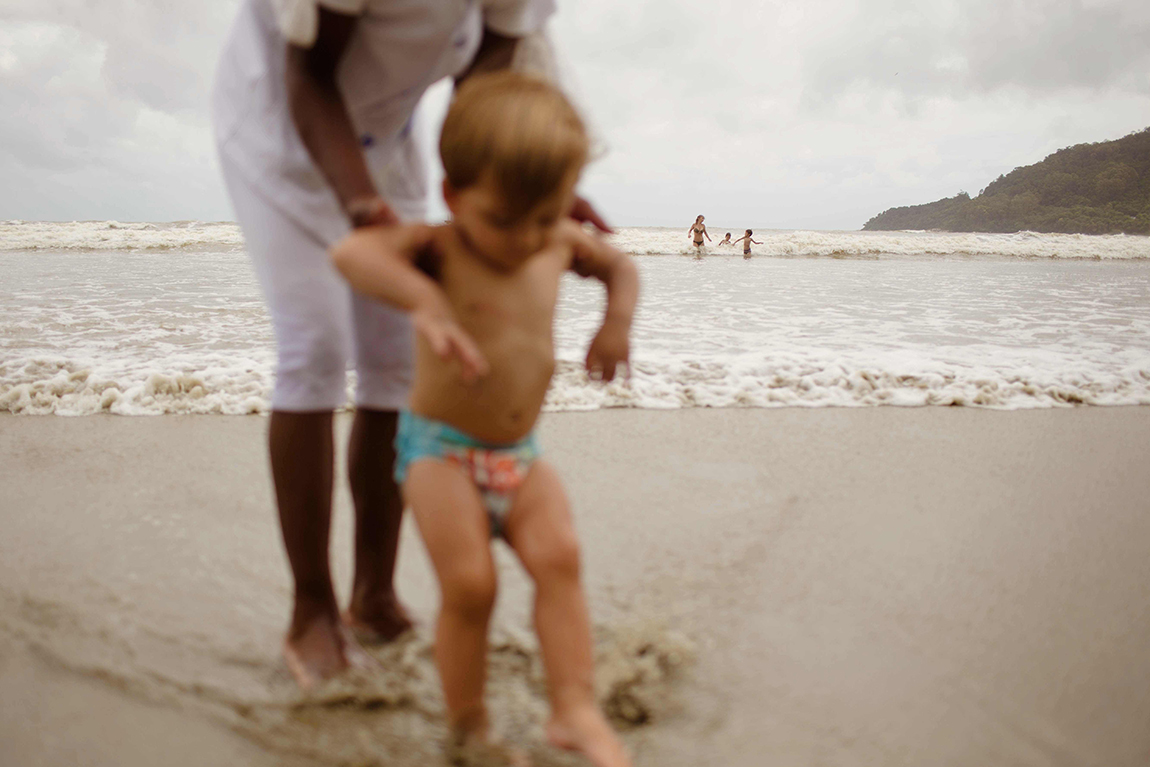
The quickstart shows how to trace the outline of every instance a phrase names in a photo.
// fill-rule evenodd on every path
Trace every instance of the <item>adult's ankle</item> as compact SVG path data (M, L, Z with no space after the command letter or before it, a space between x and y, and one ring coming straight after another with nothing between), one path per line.
M297 638L318 623L329 624L334 627L339 623L338 608L334 601L334 597L324 596L297 592L293 606L291 624L289 630L289 638Z
M354 615L362 617L383 616L391 615L400 609L400 603L393 586L381 586L374 584L364 584L355 586L348 605L349 611Z

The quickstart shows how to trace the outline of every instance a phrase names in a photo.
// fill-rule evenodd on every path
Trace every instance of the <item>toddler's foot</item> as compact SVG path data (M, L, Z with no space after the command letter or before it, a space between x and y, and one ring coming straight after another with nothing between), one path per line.
M532 763L525 751L509 745L501 740L481 731L469 733L457 731L448 750L449 763L463 767L532 767Z
M360 601L351 605L343 616L343 621L351 630L359 641L369 645L385 644L394 640L409 629L413 628L414 624L401 604L392 595L391 597Z
M622 742L597 706L591 703L573 708L561 715L554 714L546 726L547 739L556 747L581 753L596 767L630 767L631 763Z

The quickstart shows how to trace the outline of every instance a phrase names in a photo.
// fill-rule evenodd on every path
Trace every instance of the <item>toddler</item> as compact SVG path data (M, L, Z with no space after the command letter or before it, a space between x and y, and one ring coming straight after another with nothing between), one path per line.
M410 312L416 332L416 368L409 409L400 415L395 472L432 560L442 593L434 647L457 757L495 758L510 764L523 764L526 757L491 736L484 700L488 624L496 593L496 569L489 540L500 536L510 545L535 583L534 618L547 678L551 714L545 730L552 745L582 752L596 767L627 767L631 761L594 698L591 626L580 578L580 554L566 496L554 469L541 458L534 430L555 365L552 328L560 281L566 271L601 279L607 290L606 316L587 353L586 366L592 377L610 381L629 357L629 334L638 293L638 274L630 259L569 220L576 182L587 159L588 141L581 119L562 94L548 84L519 74L503 72L471 78L460 87L444 123L439 147L446 175L442 189L452 220L444 226L392 226L357 230L332 249L333 262L357 291Z

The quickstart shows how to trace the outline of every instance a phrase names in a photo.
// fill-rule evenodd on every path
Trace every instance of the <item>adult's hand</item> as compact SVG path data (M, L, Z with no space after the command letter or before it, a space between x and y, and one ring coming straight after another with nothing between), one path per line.
M377 195L371 195L350 200L344 207L354 229L369 226L399 224L399 218L385 201Z
M582 223L589 222L602 232L608 234L613 234L614 230L607 224L588 201L581 197L576 197L574 204L569 214L570 217L576 221Z

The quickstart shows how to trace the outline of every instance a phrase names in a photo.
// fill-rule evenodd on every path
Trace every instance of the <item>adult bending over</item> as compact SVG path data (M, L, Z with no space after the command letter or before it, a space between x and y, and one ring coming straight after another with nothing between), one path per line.
M538 32L554 9L553 0L481 0L467 3L436 0L244 0L220 62L213 99L215 133L225 181L271 314L278 355L269 432L271 466L283 538L294 581L294 605L283 649L290 670L304 689L366 658L354 639L388 641L412 625L392 587L402 507L391 471L398 408L404 403L411 377L412 335L409 320L399 312L354 294L330 264L325 250L355 227L386 225L425 217L426 173L416 141L415 108L427 87L441 78L508 66L519 38ZM348 447L348 473L355 510L355 570L348 609L341 616L331 581L328 553L334 468L333 411L347 404L345 373L350 360L357 373L356 410ZM571 214L606 228L582 199Z

